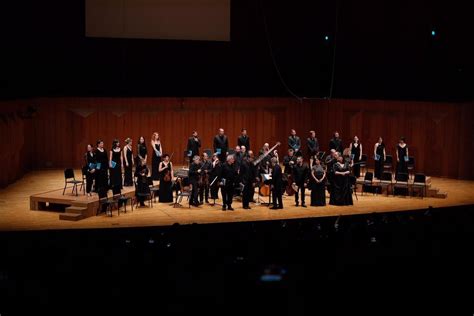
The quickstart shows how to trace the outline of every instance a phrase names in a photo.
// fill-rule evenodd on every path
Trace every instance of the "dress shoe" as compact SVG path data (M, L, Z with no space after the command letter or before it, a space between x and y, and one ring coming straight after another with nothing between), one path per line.
M276 206L269 208L275 210L276 209L280 209L280 207L274 207Z
M246 210L252 209L248 206L244 207L242 208L244 209L248 209Z
M230 206L229 205L228 210L233 211L235 210Z
M295 205L297 208L299 205L299 203L297 201Z
M226 211L227 210L225 206L223 208L222 206L222 211Z
M304 204L302 204L302 207L306 208L307 206Z

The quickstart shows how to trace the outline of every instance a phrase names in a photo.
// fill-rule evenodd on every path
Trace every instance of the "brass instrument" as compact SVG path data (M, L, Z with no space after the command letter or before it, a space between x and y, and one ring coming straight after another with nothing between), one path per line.
M267 156L278 146L282 143L278 142L275 145L266 152L265 152L261 155L255 160L254 160L253 164L256 165L258 164Z

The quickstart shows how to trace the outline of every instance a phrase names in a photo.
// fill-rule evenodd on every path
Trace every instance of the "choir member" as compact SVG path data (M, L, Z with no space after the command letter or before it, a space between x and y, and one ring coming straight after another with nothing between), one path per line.
M288 148L289 148L293 149L295 153L299 152L301 147L301 143L300 138L296 135L296 131L293 129L291 129L289 138L288 139Z
M319 151L319 145L317 137L316 139L316 134L314 130L311 130L310 132L310 136L311 137L307 138L307 145L308 155L309 157L313 157L316 156Z
M234 167L238 170L242 161L243 156L242 155L240 146L237 145L235 148L233 156L234 156L234 161L235 166Z
M197 131L193 131L192 135L193 136L189 137L187 145L188 157L192 158L193 157L197 155L198 157L199 155L199 149L201 146L201 140L199 139Z
M107 192L109 188L108 183L108 169L109 161L107 157L107 153L104 147L104 142L101 140L97 140L97 147L95 152L96 164L96 170L95 189L101 196Z
M350 178L350 168L348 163L344 161L343 156L339 155L337 157L337 162L333 165L334 171L334 178L330 194L330 205L353 205Z
M386 154L385 145L382 137L379 137L377 142L374 146L374 157L375 163L374 174L375 178L380 179L383 172L383 166L384 162L386 159Z
M305 200L305 189L307 185L307 182L309 178L309 169L306 163L305 164L301 155L297 160L296 164L293 166L292 171L293 182L297 187L295 194L295 205L299 207L299 193L301 193L301 197L302 207L306 207Z
M311 206L326 206L325 189L326 172L322 166L320 160L316 158L313 165L311 169L312 184L311 193Z
M155 131L152 135L151 144L153 152L152 159L152 169L151 174L152 180L158 180L160 179L159 174L159 165L161 161L162 151L163 150L160 139L159 134Z
M362 145L359 140L358 136L354 136L353 142L350 143L350 147L351 157L353 164L353 175L357 178L361 177L360 176L360 166L359 162L361 161L362 157Z
M133 172L132 172L134 164L132 144L132 139L128 137L125 141L126 145L123 150L124 170L124 186L133 186Z
M396 149L397 163L396 174L401 173L407 173L408 175L408 164L409 156L408 147L406 143L405 144L405 139L404 137L400 137L399 142Z
M342 141L339 136L339 133L336 131L334 134L333 138L330 140L329 144L329 148L330 150L333 149L337 152L341 153L342 155L344 149Z
M88 196L92 196L91 192L93 183L95 178L96 166L96 159L94 151L93 145L89 144L87 146L87 151L84 156L85 160L85 165L83 169L83 172L86 176L86 192Z
M159 202L165 203L168 202L173 202L172 181L174 176L172 163L168 154L163 154L163 161L160 162L159 167L160 182L159 187Z
M110 179L110 185L113 189L117 190L122 189L122 168L123 162L122 149L121 151L119 140L115 139L112 144L112 148L109 153L109 157Z
M215 136L213 140L213 144L214 152L216 152L219 154L219 158L223 163L226 159L226 157L228 153L228 147L229 147L228 143L228 139L226 135L224 133L224 129L220 128L217 135Z
M242 145L241 147L240 145L240 150L242 158L246 158L248 155L248 150L246 146Z
M247 132L246 128L243 128L241 131L241 135L239 136L237 140L237 144L242 147L244 145L247 150L250 150L250 139L248 135L247 136Z
M199 192L199 204L203 204L203 200L205 203L209 204L209 192L210 188L209 185L210 177L210 173L212 168L212 164L206 152L202 153L201 178Z
M272 179L272 195L273 205L271 209L283 209L282 197L283 187L282 171L280 165L278 164L278 160L275 156L271 158L272 171L271 175Z
M294 151L291 147L289 150L288 148L288 154L284 157L283 162L284 168L285 166L284 173L286 174L290 174L292 173L292 169L297 160L297 158L294 153Z
M221 190L223 198L223 203L222 210L224 211L228 210L233 212L232 203L235 186L238 174L234 164L235 163L235 159L233 155L227 155L226 161L222 167L221 180Z
M145 165L147 162L147 149L145 139L143 136L140 136L137 143L137 149L136 164L137 168L140 164L142 164L141 160L144 160ZM135 172L135 175L137 175L137 172Z
M145 202L145 197L146 195L151 193L147 178L148 178L149 171L146 164L146 160L144 159L140 159L136 167L137 182L136 189L136 193L135 193L138 201L139 201L141 207L145 206L144 200Z
M240 166L239 174L243 185L242 196L242 205L244 209L251 209L249 203L253 200L254 190L256 180L257 176L257 171L253 163L254 159L253 158L253 154L250 150L251 156L244 157Z
M192 189L190 203L190 205L197 207L199 206L198 196L199 186L199 182L201 174L201 164L200 157L198 156L194 156L193 161L190 166L189 171L189 179Z

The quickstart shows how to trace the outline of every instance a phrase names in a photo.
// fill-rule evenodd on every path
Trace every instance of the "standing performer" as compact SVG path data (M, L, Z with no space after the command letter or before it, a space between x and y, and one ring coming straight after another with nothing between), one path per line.
M253 164L254 159L253 158L253 153L250 151L252 155L244 158L240 166L239 174L241 178L243 186L242 197L242 205L244 209L250 209L249 203L253 200L254 191L255 183L257 175L256 172L256 168Z
M386 159L386 156L385 145L382 137L378 137L378 141L374 146L374 155L375 165L374 174L375 178L380 179L383 172L383 164Z
M232 203L236 181L238 175L237 171L234 166L235 160L233 155L228 155L226 159L226 163L222 166L221 181L221 190L223 198L223 203L222 210L224 211L228 210L233 212Z
M149 173L149 171L147 167L145 159L140 159L139 162L136 167L137 182L136 189L136 195L141 207L145 206L144 200L145 202L145 196L146 194L150 194L150 187L149 187L147 178ZM140 195L138 194L141 193Z
M112 144L112 148L109 153L109 157L110 179L110 186L114 189L119 190L117 189L122 189L122 168L123 162L122 149L121 151L119 140L115 139Z
M278 164L278 160L275 156L271 158L272 172L272 193L273 207L270 209L283 209L282 196L283 184L282 175L282 171L280 165Z
M335 149L335 151L340 153L341 154L342 154L344 149L342 141L339 137L339 133L337 131L334 133L334 137L330 140L329 145L329 149Z
M284 171L285 174L290 174L292 173L292 169L295 164L297 160L297 158L294 154L294 150L290 148L289 150L288 148L288 155L284 157L283 162L285 168Z
M212 164L206 152L205 151L202 155L202 159L201 172L199 183L199 204L203 204L203 200L205 199L205 203L209 204L209 189L210 178L209 180L211 170L212 168Z
M295 153L295 154L299 152L301 147L301 142L299 137L297 136L296 135L296 131L293 129L291 129L290 133L291 133L288 139L288 148L293 149Z
M165 203L168 202L173 202L172 179L174 178L173 167L172 163L168 154L163 154L163 160L159 166L160 181L159 188L159 202Z
M360 166L359 162L361 161L362 157L362 145L359 140L358 136L354 136L353 142L350 143L350 146L351 158L354 164L353 167L353 172L355 177L358 178L360 177Z
M397 165L396 174L401 173L407 173L408 175L408 166L409 156L408 147L406 143L405 144L405 139L404 137L400 137L400 139L396 149L397 161Z
M310 157L312 157L316 156L319 151L319 143L314 130L311 130L310 132L310 136L311 137L307 138L307 144L308 156Z
M307 182L309 178L309 169L306 163L303 162L303 157L301 156L297 158L297 163L293 166L292 171L293 180L297 187L295 194L295 202L296 206L299 206L299 193L301 193L301 197L302 207L306 207L305 200L305 189L307 185Z
M87 146L87 151L84 156L85 160L85 165L83 168L83 172L86 176L86 192L88 196L92 196L91 191L95 176L96 169L96 159L93 146L89 143Z
M124 167L124 186L133 186L133 173L132 171L134 164L132 146L132 142L131 138L126 138L128 139L125 139L126 146L125 146L123 151Z
M152 136L151 143L152 148L153 152L152 159L152 169L151 176L153 180L158 180L160 179L159 174L159 165L161 161L161 158L163 150L158 132L154 132Z
M325 191L325 187L326 173L319 159L315 159L314 164L311 171L311 175L313 180L312 182L311 199L311 206L326 206Z
M242 155L240 146L236 146L234 151L235 151L233 155L235 163L234 161L235 166L234 166L238 171L243 158L243 155Z
M199 149L201 146L201 141L198 137L198 135L197 131L193 131L192 135L193 136L189 137L187 145L188 156L191 158L197 155L198 157L199 155Z
M108 165L109 165L106 151L104 148L104 142L101 140L97 140L97 147L95 152L96 162L96 174L95 189L99 194L103 194L107 192L109 188L108 183Z
M198 156L193 156L193 161L190 166L189 171L189 180L192 187L191 197L190 201L190 205L197 207L199 207L198 195L199 187L199 181L201 174L201 169L200 171L201 166L200 157Z
M250 150L250 139L248 135L247 136L247 132L246 128L243 128L241 131L241 135L238 137L237 142L238 146L246 146L244 147L248 150L246 151Z
M353 205L352 196L350 181L350 169L349 164L344 162L343 156L337 156L337 161L334 165L334 179L332 188L330 194L330 205Z
M219 154L218 155L221 162L225 162L227 154L228 154L228 147L229 147L228 143L228 139L226 135L224 133L224 129L220 128L217 135L215 136L213 140L213 144L214 152Z
M335 149L331 149L330 154L330 155L326 157L326 165L328 184L328 192L331 192L334 182L334 165L337 161L339 154Z
M137 143L137 148L136 165L137 167L142 164L142 161L140 160L144 160L144 164L148 163L147 162L147 149L145 139L143 136L140 136ZM138 175L136 170L135 174L136 176Z
M221 173L221 163L216 153L215 152L212 156L211 169L209 175L211 199L215 200L218 199L219 181L220 183Z

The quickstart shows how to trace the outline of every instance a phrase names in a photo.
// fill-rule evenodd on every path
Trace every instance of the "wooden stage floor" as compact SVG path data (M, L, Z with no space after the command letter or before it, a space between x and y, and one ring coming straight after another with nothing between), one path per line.
M29 230L75 229L117 228L124 227L165 226L175 224L241 222L330 216L424 209L430 206L435 208L462 205L474 205L474 181L468 181L438 178L431 178L433 186L448 194L446 199L434 198L398 197L367 194L363 196L359 195L353 206L300 207L294 207L294 197L284 196L283 202L286 208L282 210L272 210L265 206L255 206L251 204L252 210L243 210L240 202L234 201L233 206L235 211L223 212L219 206L204 205L198 208L188 208L186 203L182 203L187 207L174 208L168 204L154 203L152 208L137 208L133 212L121 213L119 217L115 210L112 217L102 214L98 216L89 217L79 221L67 221L59 219L59 211L40 211L30 210L30 196L64 188L63 170L31 171L21 179L4 189L0 190L0 231ZM306 203L310 204L309 192L307 192ZM84 196L80 199L97 199L97 197L88 197Z

